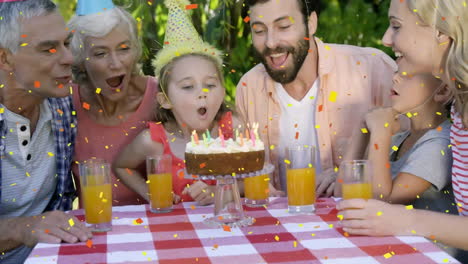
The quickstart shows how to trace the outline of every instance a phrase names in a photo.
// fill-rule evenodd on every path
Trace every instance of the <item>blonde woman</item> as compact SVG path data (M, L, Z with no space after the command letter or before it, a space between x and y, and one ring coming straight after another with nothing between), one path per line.
M360 199L346 200L338 203L337 207L343 217L342 225L347 233L354 234L378 236L389 235L415 235L428 237L448 245L468 250L468 217L462 217L468 215L468 140L468 108L467 104L468 78L468 32L466 27L468 18L468 10L463 1L453 0L392 0L389 12L390 25L383 39L386 45L392 47L398 58L399 71L403 74L430 73L439 78L450 88L455 95L456 100L451 112L453 123L451 130L451 144L453 153L452 182L457 205L461 216L449 215L421 210L408 210L402 205L392 205L376 200L365 201ZM378 217L377 212L382 212Z

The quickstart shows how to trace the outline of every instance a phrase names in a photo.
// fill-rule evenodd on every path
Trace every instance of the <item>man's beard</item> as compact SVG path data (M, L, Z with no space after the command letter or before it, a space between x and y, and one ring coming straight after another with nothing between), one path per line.
M266 48L263 52L259 52L255 47L254 49L254 53L264 65L270 77L275 81L279 83L284 84L290 83L294 81L305 60L307 56L310 45L308 40L303 38L298 41L297 47L287 46L279 46L273 50L268 48ZM279 69L280 70L271 68L267 61L267 57L273 54L283 53L286 52L293 57L293 63L291 67L287 68Z

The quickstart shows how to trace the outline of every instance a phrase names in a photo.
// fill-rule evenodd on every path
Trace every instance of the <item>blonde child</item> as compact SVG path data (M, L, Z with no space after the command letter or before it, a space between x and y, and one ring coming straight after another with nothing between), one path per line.
M390 25L384 37L383 42L394 49L400 57L398 61L400 71L410 73L421 72L431 73L436 77L441 79L455 95L455 103L452 108L451 115L453 122L450 133L453 157L452 174L452 182L456 203L460 216L449 215L421 210L408 210L405 206L393 205L376 200L351 199L338 203L337 208L343 217L342 223L344 231L353 234L378 236L389 235L414 235L427 237L457 248L468 250L468 217L462 217L468 215L468 135L468 46L466 42L468 35L466 28L468 17L468 13L464 3L457 0L426 0L422 1L412 0L402 1L392 0L389 12ZM468 260L466 256L455 256L465 264Z
M374 197L393 203L406 204L413 204L415 208L428 209L436 211L444 211L450 208L454 214L456 210L453 205L453 196L445 189L450 182L451 172L451 152L449 147L450 141L449 135L450 123L446 116L444 105L450 97L447 87L439 80L435 78L430 74L420 74L412 75L396 73L394 77L394 85L391 91L392 107L375 109L366 114L364 128L369 132L367 146L367 155L358 158L368 158L371 162L373 171L372 176L373 193ZM367 135L360 130L358 134L362 136Z
M184 167L184 154L186 145L190 140L192 131L196 131L200 135L208 130L214 138L218 135L218 128L221 128L223 135L227 138L232 137L232 115L223 104L225 93L222 76L220 52L201 40L186 14L185 7L188 2L180 0L166 0L165 2L169 9L169 17L166 33L165 46L158 54L154 62L155 72L159 79L159 92L157 96L157 101L160 108L157 113L156 122L149 124L149 128L141 132L132 143L127 146L119 156L114 164L115 173L126 185L149 201L147 185L144 178L136 169L144 163L146 156L171 154L173 162L173 190L176 202L179 196L185 201L195 200L202 205L213 203L214 186L201 181L194 182L190 180L184 179L183 171Z

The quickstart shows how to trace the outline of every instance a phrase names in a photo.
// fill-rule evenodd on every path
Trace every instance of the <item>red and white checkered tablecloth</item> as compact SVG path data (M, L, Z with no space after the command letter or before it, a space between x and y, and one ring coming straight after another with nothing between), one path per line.
M428 264L433 263L459 263L431 242L421 237L380 237L346 236L339 227L334 199L322 199L316 203L316 215L292 215L287 212L287 200L283 198L272 199L268 208L245 208L245 213L257 219L255 224L244 228L234 228L227 230L210 228L201 221L213 215L213 206L204 207L191 203L184 203L175 206L173 212L164 214L154 214L149 211L148 205L113 207L113 231L102 234L95 233L91 245L86 243L72 244L38 244L26 262L28 264L41 264L62 263L66 264L105 263L160 263L164 264L181 263L243 263L306 263L310 264L319 263L327 264L406 263ZM71 212L83 220L83 210Z

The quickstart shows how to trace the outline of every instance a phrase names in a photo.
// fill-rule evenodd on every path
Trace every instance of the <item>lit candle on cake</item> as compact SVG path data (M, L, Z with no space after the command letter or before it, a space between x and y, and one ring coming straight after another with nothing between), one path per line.
M222 133L221 128L218 128L219 138L220 136L221 142L221 146L224 147L225 147L225 142L224 137Z
M199 145L199 140L198 135L195 130L193 130L192 135L195 141L196 145Z
M254 148L255 146L255 137L254 132L252 129L250 132L250 136L253 146Z

